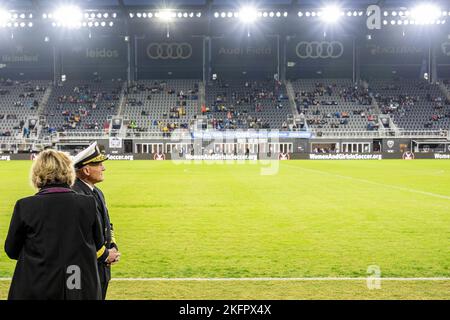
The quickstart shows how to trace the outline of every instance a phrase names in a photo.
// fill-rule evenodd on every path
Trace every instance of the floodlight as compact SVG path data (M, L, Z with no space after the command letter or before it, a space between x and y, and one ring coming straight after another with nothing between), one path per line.
M173 18L176 17L176 13L171 11L172 10L161 10L160 12L159 10L159 15L158 17L160 20L168 22L169 21Z
M239 12L239 16L240 20L244 23L253 23L257 18L257 12L256 8L252 7L242 7Z
M422 4L424 5L419 5L412 10L411 12L411 16L415 19L417 25L418 24L428 24L433 22L439 18L441 14L441 11L437 6L429 4Z
M7 22L11 19L11 15L8 11L0 9L0 24L5 24Z
M341 16L340 14L341 10L339 7L335 6L330 6L323 9L321 18L324 22L329 23L333 23L337 21Z
M67 5L69 6L65 6L61 7L55 11L53 15L56 22L60 24L65 27L72 28L80 27L81 26L81 22L83 15L81 9L77 7L72 5Z

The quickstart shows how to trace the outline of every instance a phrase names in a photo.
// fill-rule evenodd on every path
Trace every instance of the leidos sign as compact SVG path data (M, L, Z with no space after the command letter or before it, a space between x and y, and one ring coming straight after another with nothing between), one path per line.
M114 59L119 57L119 52L116 50L111 50L104 48L93 48L91 49L86 49L85 53L87 58L98 59L96 58L105 59Z

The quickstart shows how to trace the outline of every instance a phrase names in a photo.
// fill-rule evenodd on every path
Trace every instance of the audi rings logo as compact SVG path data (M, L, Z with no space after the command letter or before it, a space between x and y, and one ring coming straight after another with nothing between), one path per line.
M295 51L298 57L302 59L309 59L307 58L316 59L320 58L323 59L328 59L326 58L336 59L342 56L344 52L344 47L342 43L337 41L329 41L331 42L324 41L318 42L320 41L316 41L308 42L302 41L297 44Z
M147 47L147 56L151 59L161 59L165 60L170 59L189 59L192 55L192 46L188 43L182 42L184 43L150 43Z

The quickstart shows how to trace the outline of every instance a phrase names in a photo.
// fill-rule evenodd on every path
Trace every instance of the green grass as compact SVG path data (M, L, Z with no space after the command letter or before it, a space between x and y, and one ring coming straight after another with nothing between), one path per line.
M366 277L368 265L379 265L382 277L450 277L449 241L450 237L450 162L444 160L384 161L298 161L257 163L197 164L175 164L169 161L106 162L105 182L98 186L105 192L122 259L113 269L113 277ZM141 283L112 283L110 298L178 298L170 288L181 286L179 298L253 297L304 298L449 298L449 282L411 282L382 283L393 290L376 295L362 283L346 282L271 283L253 284L244 281L237 284ZM0 162L0 239L4 241L15 200L33 193L27 179L31 161L17 162ZM11 277L15 264L0 249L0 277ZM261 175L262 170L275 170L275 175ZM343 286L349 292L336 295ZM282 287L293 288L282 295ZM434 286L432 295L425 290Z

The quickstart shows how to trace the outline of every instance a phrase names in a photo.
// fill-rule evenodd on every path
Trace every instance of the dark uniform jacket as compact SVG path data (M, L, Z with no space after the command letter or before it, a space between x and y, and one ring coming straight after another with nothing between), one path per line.
M37 194L17 201L14 210L5 244L5 252L12 259L18 259L9 292L9 299L101 299L101 288L98 274L96 252L102 246L104 241L101 230L100 222L94 212L96 204L93 198L74 193L68 185L55 185L42 188Z
M97 254L98 260L98 269L100 277L100 282L103 284L108 283L111 278L111 270L110 266L105 263L109 253L108 250L115 247L118 250L115 240L113 236L113 227L111 223L106 205L104 196L101 190L95 187L93 192L84 182L77 178L75 183L72 188L76 192L80 194L89 195L94 197L96 201L97 207L97 214L102 226L102 230L104 241L104 246L99 250Z

